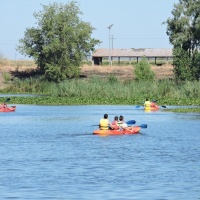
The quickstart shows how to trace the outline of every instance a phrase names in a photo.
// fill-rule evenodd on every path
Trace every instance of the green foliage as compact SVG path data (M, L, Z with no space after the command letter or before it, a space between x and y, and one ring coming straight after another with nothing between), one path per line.
M109 83L117 84L118 82L118 78L114 75L109 75L108 78Z
M78 78L80 74L80 67L79 66L75 66L69 65L69 66L66 70L66 74L67 78Z
M128 99L120 97L108 97L106 96L101 98L99 97L94 97L96 96L86 98L82 96L64 96L42 95L35 96L33 97L12 97L12 104L27 104L48 105L103 105L101 104L108 105L131 105L132 110L134 113L134 105L141 105L141 102L144 102L145 98L141 97L134 98L132 99ZM183 105L195 105L199 106L200 104L200 100L196 98L190 99L190 100L182 98L163 98L156 102L160 105L167 105L167 109L169 104L170 105L178 105L176 106ZM4 102L5 98L0 98L0 102Z
M199 80L200 76L200 54L196 49L192 55L189 55L188 52L183 49L179 47L177 47L173 49L174 63L174 73L176 80L181 81L190 80Z
M9 82L11 79L11 77L9 73L5 72L3 72L3 76L5 83Z
M155 76L155 73L152 71L148 62L146 59L147 58L142 58L142 59L139 63L135 65L135 80L140 81L144 80L149 81L153 81Z
M179 0L179 3L175 4L172 13L173 17L166 20L167 28L167 34L169 37L170 42L174 47L174 51L175 69L175 73L176 79L183 80L190 80L194 79L198 80L200 76L200 52L199 54L200 46L200 17L199 13L200 7L199 1Z
M175 79L179 81L179 80L182 81L187 80L191 80L193 79L190 67L191 65L191 60L187 52L181 48L175 48L173 49L174 63L174 70Z
M193 77L195 80L199 80L200 82L200 55L199 51L195 50L192 57L191 68L192 73Z
M159 105L200 105L200 81L186 81L176 82L172 80L167 79L158 81L136 81L122 82L118 81L115 77L109 77L103 79L99 77L93 77L89 80L77 79L70 79L70 80L57 83L45 81L41 78L29 78L22 80L15 78L12 85L1 91L1 93L20 93L24 94L27 93L49 95L46 99L43 98L27 100L20 100L20 103L29 104L35 102L34 104L60 104L64 105L81 104L88 104L133 105L141 104L148 96L150 100L156 99Z
M61 72L61 68L58 66L53 66L50 64L46 64L44 77L49 81L58 82L59 82L63 81L66 77L65 73L63 73Z
M82 13L77 5L76 1L72 1L67 4L55 3L51 4L48 6L43 5L43 11L34 14L35 18L38 20L37 24L38 24L37 28L27 28L25 32L24 38L20 40L20 44L18 47L18 51L22 54L27 55L33 58L38 66L40 70L45 76L49 80L58 82L62 80L66 76L77 75L79 71L77 69L81 64L82 59L93 51L95 46L100 43L100 41L90 37L94 29L90 24L91 23L83 22L79 17ZM55 76L53 75L55 72Z

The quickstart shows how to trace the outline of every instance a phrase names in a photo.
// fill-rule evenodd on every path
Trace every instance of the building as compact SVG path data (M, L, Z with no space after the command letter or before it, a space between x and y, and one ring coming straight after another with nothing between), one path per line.
M133 60L135 60L138 62L142 57L146 57L149 61L150 60L154 59L156 64L157 59L165 59L168 63L168 60L173 58L172 51L172 49L166 49L162 48L158 49L152 48L140 48L136 49L133 48L129 49L96 49L94 53L92 55L92 65L102 65L102 60L106 58L109 60L110 57L110 63L112 66L112 62L117 60L119 64L121 60L122 61L127 60L130 62Z

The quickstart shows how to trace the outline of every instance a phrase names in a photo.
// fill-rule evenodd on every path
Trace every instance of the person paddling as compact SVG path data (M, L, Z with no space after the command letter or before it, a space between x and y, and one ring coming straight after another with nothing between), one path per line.
M144 108L147 109L149 109L150 111L151 107L151 103L147 97L146 100L144 104Z
M118 116L115 116L114 119L113 123L112 121L112 126L113 130L118 130L119 128L118 121L119 123L118 118Z
M7 105L5 101L4 103L0 105L1 110L2 108L5 109L7 108Z
M7 98L6 101L1 104L0 105L1 110L2 108L6 109L8 107L6 103L6 102L10 101L10 98Z
M157 108L159 106L156 104L156 100L153 100L151 103L150 107L153 108Z
M110 126L112 130L113 128L113 127L111 123L109 122L108 118L108 114L104 114L104 118L101 119L99 125L99 129L102 130L108 130L109 128Z
M119 122L118 123L119 127L123 130L128 130L132 131L133 129L133 127L132 126L128 126L127 123L124 122L124 117L121 115L119 118Z

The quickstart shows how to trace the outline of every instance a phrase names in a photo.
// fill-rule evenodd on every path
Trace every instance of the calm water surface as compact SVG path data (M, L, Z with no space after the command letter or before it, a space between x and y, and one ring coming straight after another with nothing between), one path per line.
M73 200L77 199L90 200L132 200L136 199L147 200L151 199L156 200L180 200L200 199L200 114L190 113L185 114L158 111L147 113L141 109L137 109L133 106L49 106L17 105L17 110L13 113L0 113L0 166L1 170L0 177L0 199L65 199ZM126 121L134 119L137 125L144 124L148 124L148 128L140 130L142 134L104 137L92 135L93 130L98 128L94 126L98 124L104 113L108 113L110 121L117 115L124 115Z

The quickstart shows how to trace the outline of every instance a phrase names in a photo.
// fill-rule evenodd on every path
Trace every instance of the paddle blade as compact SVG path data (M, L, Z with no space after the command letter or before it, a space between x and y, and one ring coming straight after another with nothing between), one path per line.
M130 120L126 122L128 125L133 124L137 123L136 122L135 120Z
M143 128L147 128L147 124L142 124L138 127Z
M11 101L10 100L10 98L7 98L5 102Z
M136 108L139 108L141 106L137 105Z
M160 107L166 108L166 106L162 106Z

